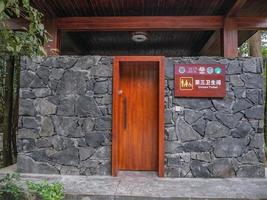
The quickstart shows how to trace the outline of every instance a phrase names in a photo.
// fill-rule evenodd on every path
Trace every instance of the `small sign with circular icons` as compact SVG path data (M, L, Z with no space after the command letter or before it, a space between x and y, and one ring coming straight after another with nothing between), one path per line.
M205 64L174 64L174 97L208 97L221 98L225 97L226 93L226 89L225 70L226 66L223 64Z

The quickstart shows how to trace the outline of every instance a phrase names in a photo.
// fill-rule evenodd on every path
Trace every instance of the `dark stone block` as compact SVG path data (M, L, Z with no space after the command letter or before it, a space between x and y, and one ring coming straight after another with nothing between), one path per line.
M95 121L95 130L110 130L112 127L112 118L110 117L100 117L102 118L97 118Z
M246 143L244 139L230 138L221 138L223 139L219 139L215 142L214 151L215 156L219 158L228 158L237 157L241 156L245 149L246 145Z
M241 178L246 177L264 177L265 175L265 171L264 164L260 164L258 165L244 165L239 168L236 174L237 174L237 177L243 177Z
M192 125L193 129L197 131L203 138L205 134L206 124L206 119L205 121L202 117L201 119L199 119L196 123Z
M230 132L229 128L228 128L219 122L217 121L208 121L207 124L205 132L205 136L206 138L210 138L214 139L215 138L219 138L224 137L230 135Z
M263 87L263 77L259 74L243 74L242 73L241 78L244 82L246 87L249 88L255 88L262 89Z
M36 110L35 108L32 100L25 99L21 99L19 102L20 106L19 107L19 115L22 116L34 116L36 114Z
M21 71L20 80L20 87L23 88L30 88L32 82L36 76L34 72L30 71Z
M101 112L98 107L93 97L85 96L80 96L77 101L75 106L76 114L77 114L81 116L97 117L101 115Z
M105 140L104 133L102 132L92 132L85 135L85 140L88 146L93 147L98 147L102 144L103 144Z
M77 148L70 148L68 149L54 153L55 154L50 155L51 160L56 163L69 166L78 166L79 164L79 152Z
M263 119L264 117L264 107L262 106L255 106L251 108L246 110L245 112L245 116L250 119Z
M77 61L77 57L71 56L60 56L57 58L58 66L58 67L67 70L65 69L69 69L72 68Z
M187 123L191 124L195 122L204 115L204 113L200 111L188 110L184 110L184 116L185 116L184 118Z
M244 115L240 113L232 114L228 114L220 112L219 111L216 115L216 116L220 121L221 122L226 126L229 128L234 128L238 123L243 116Z
M22 119L23 127L25 128L34 129L38 129L40 126L39 120L38 120L34 117L23 117Z
M181 118L176 121L176 130L178 137L179 141L184 142L197 140L201 139L201 137L198 132L197 132L188 124L182 119Z
M213 175L215 177L219 177L223 178L230 177L234 177L235 175L235 171L233 165L231 161L231 159L216 159L211 166Z
M41 78L44 83L47 84L49 79L50 72L48 67L43 66L39 66L36 72L36 73L39 77L40 78Z
M66 98L61 98L57 109L57 115L62 116L74 116L75 113L74 110L76 99L76 97L72 95L68 96L64 97Z
M183 150L186 152L207 152L211 150L212 149L212 145L211 142L206 141L202 140L198 140L200 141L195 141L187 142L183 144Z
M203 178L207 178L212 176L209 170L209 164L207 163L196 160L193 160L191 163L191 167L192 175L195 177Z
M232 75L233 74L240 74L242 72L242 68L239 62L235 60L236 61L230 61L228 65L227 64L226 74Z
M244 99L239 99L238 101L234 103L233 108L234 109L232 109L234 113L247 109L253 106L253 104L252 104L246 100Z
M108 87L108 85L106 81L102 81L104 82L96 82L94 88L94 93L97 94L106 94L108 91L107 85Z
M242 120L244 121L239 122L239 123L236 128L231 131L231 135L234 137L239 138L245 138L252 130L253 132L253 130L249 122Z

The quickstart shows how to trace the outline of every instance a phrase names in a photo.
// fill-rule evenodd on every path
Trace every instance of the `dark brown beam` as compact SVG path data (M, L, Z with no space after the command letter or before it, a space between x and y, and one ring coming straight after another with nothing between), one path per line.
M234 20L230 18L226 18L225 21L223 31L223 40L222 44L223 54L224 57L231 58L238 57L238 29L237 25Z
M267 17L235 17L234 19L238 26L238 29L241 30L254 30L267 29Z
M29 24L27 20L25 19L19 18L15 18L17 19L8 19L4 21L5 25L8 29L20 31L18 30L24 30L28 28L28 24Z
M156 31L163 30L200 30L216 30L222 28L223 24L223 17L219 16L177 16L173 17L165 16L152 16L154 17L146 16L140 17L75 17L57 18L57 25L58 29L69 31L125 31L148 30L146 31L152 30Z

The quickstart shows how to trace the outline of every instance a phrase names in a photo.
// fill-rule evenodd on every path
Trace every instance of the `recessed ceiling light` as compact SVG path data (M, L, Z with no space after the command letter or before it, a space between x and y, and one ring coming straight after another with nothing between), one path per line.
M135 42L144 42L148 40L148 34L145 32L136 32L132 33L132 40Z

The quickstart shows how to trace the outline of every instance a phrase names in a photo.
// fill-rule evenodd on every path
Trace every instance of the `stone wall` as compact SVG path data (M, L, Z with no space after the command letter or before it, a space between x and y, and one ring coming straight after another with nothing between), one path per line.
M165 131L165 175L171 177L259 177L264 176L263 125L263 81L261 76L262 68L262 60L258 58L229 60L222 58L197 57L193 58L166 58ZM19 172L95 175L111 175L111 135L112 107L112 57L89 56L81 57L61 57L36 58L32 59L22 58L20 102L20 120L18 138L18 168ZM173 97L173 63L222 63L227 64L227 95L224 99L178 98ZM175 106L178 106L180 111L176 112Z
M263 120L264 114L263 101L263 97L262 59L258 58L229 60L222 58L215 58L201 57L199 58L176 58L168 59L168 63L166 69L165 125L166 135L165 149L166 166L165 168L167 176L176 177L264 177L264 157ZM173 63L216 63L227 64L226 76L227 86L227 94L224 99L190 98L173 98ZM175 113L175 106L179 106L180 111Z
M43 173L78 174L89 175L98 174L103 175L110 174L111 168L111 134L112 88L112 57L107 57L90 56L86 57L58 57L40 58L32 60L24 58L22 63L23 67L21 73L20 108L20 119L18 147L19 151L18 162L18 170L22 172Z

